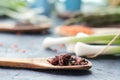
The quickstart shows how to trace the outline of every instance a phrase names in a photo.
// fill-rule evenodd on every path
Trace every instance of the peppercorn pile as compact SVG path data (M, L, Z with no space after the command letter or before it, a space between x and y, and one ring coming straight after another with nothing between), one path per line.
M88 63L89 62L85 59L80 57L72 56L68 54L64 54L66 55L62 55L56 56L50 60L47 61L53 65L58 66L67 66L80 65L87 65Z

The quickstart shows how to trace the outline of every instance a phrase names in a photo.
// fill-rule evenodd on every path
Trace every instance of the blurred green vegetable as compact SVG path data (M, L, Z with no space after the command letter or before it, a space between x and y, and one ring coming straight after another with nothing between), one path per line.
M69 19L65 22L65 25L70 25L74 24L85 23L91 26L102 26L110 24L119 24L120 22L120 7L113 7L115 8L111 7L109 8L99 9L101 10L97 11L90 13L79 13L75 15Z
M24 0L0 0L0 16L6 16L11 17L8 15L9 11L18 12L19 12L26 8L27 4Z

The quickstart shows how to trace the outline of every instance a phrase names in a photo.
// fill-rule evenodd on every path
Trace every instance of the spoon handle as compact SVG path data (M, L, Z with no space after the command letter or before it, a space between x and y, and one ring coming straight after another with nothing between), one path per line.
M31 58L25 59L27 58L15 58L17 59L11 58L0 58L0 66L7 67L11 67L24 68L35 68L33 69L37 68L42 69L46 67L44 66L43 66L41 62L43 60L41 59L37 59Z

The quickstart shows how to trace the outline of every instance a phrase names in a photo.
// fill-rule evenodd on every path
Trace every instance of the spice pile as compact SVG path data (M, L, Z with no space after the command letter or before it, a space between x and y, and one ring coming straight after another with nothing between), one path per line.
M68 54L64 54L66 55L62 55L56 56L50 60L47 61L53 65L58 66L67 66L80 65L87 65L88 63L89 62L85 59L80 57L72 56Z

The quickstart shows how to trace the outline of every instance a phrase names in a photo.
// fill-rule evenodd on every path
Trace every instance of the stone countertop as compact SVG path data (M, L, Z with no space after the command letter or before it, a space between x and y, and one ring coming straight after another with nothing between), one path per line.
M22 69L10 68L4 67L0 67L0 80L44 80L42 79L47 80L119 80L120 78L120 56L101 56L99 57L94 59L90 59L93 64L93 67L88 71L70 70L38 70ZM41 45L43 39L48 36L55 36L51 34L44 35L44 36L40 34L30 34L18 35L10 33L0 33L0 57L18 58L30 58L47 57L51 57L59 54L60 53L64 53L65 51L65 49L59 49L58 48L57 53L53 51L43 49Z
M0 80L120 80L120 56L115 56L109 55L111 56L100 56L94 59L88 59L93 63L93 67L89 70L87 71L73 70L38 70L24 69L12 68L4 67L0 67ZM53 47L57 49L57 52L49 50L45 50L41 45L44 38L50 36L57 36L53 34L52 35L53 29L52 29L50 30L51 34L42 35L40 34L26 34L22 35L18 34L17 35L13 33L0 33L0 58L34 58L47 57L51 57L57 55L61 53L65 53L65 48L59 49L58 45L57 47ZM59 21L59 20L54 24L60 24L58 23L62 21Z

